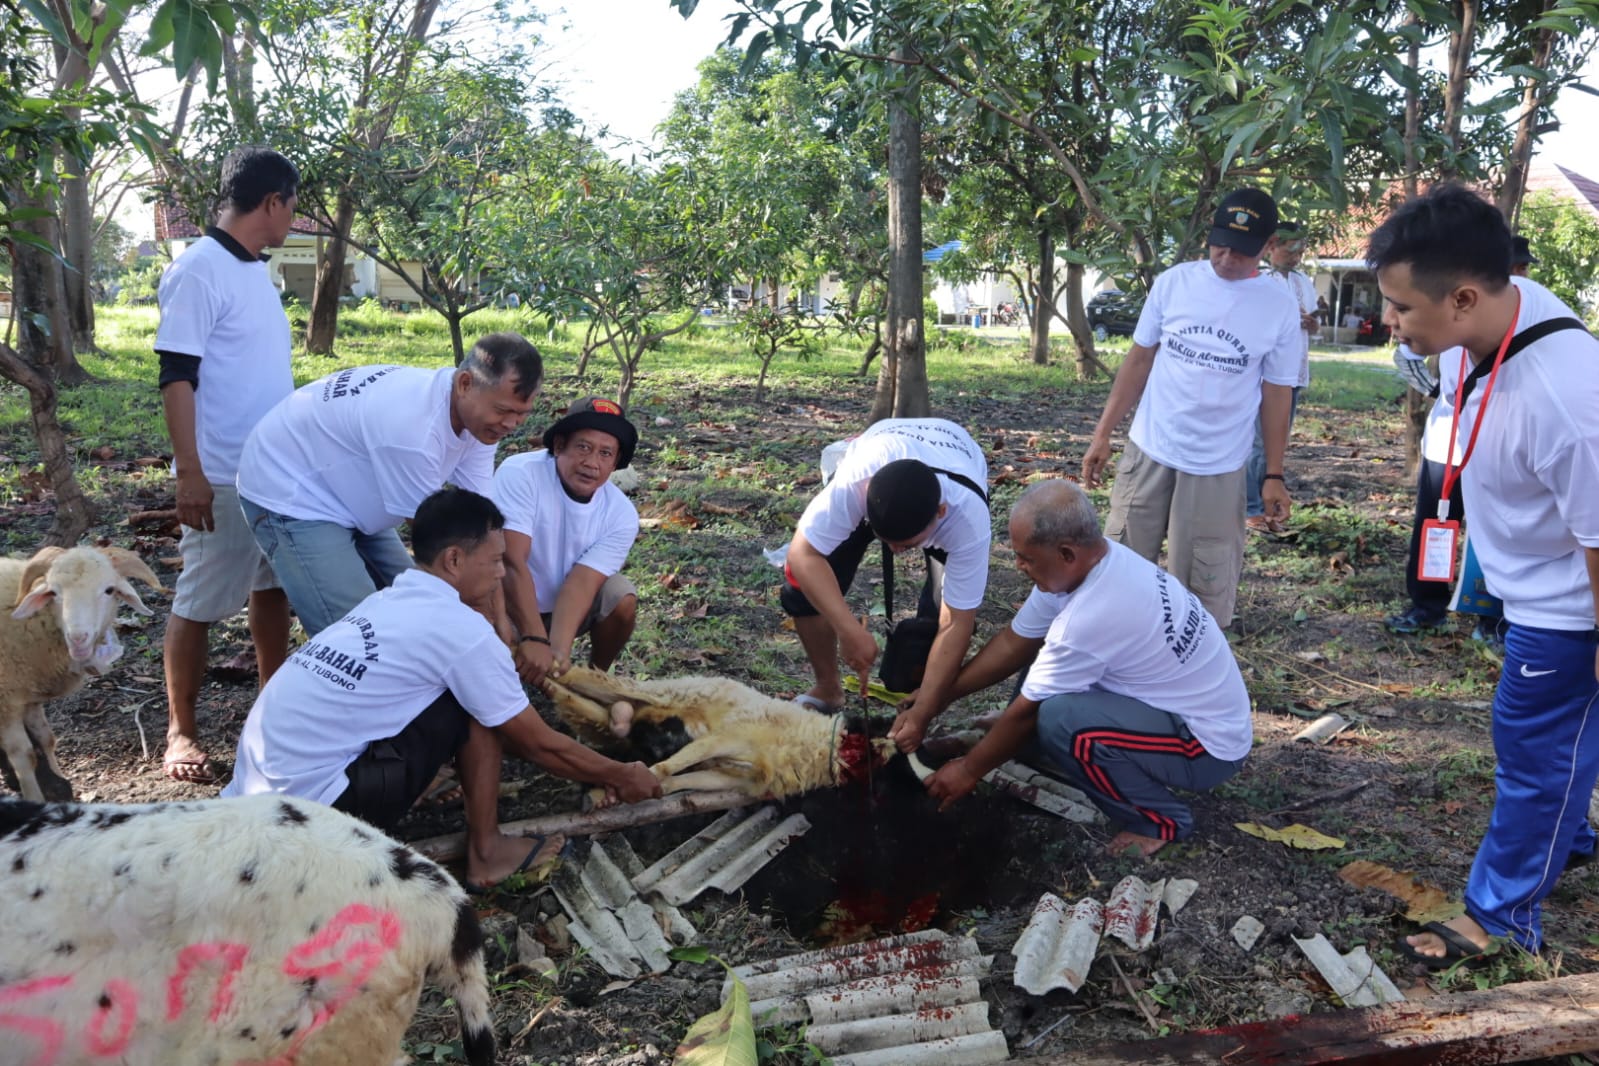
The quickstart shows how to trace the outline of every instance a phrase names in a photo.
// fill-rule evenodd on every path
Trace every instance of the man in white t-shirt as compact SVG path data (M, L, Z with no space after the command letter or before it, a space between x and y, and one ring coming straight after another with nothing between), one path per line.
M299 648L260 694L241 732L234 775L223 797L278 792L330 804L387 831L405 815L452 754L458 761L468 835L467 886L483 888L556 857L565 841L561 836L508 837L499 832L497 805L502 747L560 777L602 786L613 800L633 802L661 794L657 780L643 763L616 763L550 728L529 704L508 650L483 612L497 599L504 571L503 516L489 499L462 488L436 491L417 507L412 531L417 563Z
M1217 212L1209 238L1208 260L1178 264L1157 276L1082 463L1083 483L1095 488L1112 454L1111 435L1131 408L1137 406L1111 496L1105 534L1154 563L1165 541L1168 571L1198 596L1222 627L1232 622L1245 545L1245 470L1257 415L1261 424L1266 463L1262 495L1266 518L1282 523L1291 508L1282 474L1293 388L1300 375L1303 342L1300 311L1289 293L1258 274L1258 258L1279 222L1274 200L1264 192L1245 188L1228 195Z
M1310 344L1319 327L1317 312L1317 296L1312 279L1298 269L1305 249L1305 234L1295 222L1282 221L1265 251L1271 267L1262 276L1290 293L1299 309L1302 341L1297 380L1292 390L1289 417L1290 433L1300 397L1310 378ZM1262 494L1266 464L1263 433L1257 416L1253 443L1246 469L1246 525L1250 531L1280 533L1286 529L1282 522L1265 516Z
M573 643L582 633L590 636L590 665L608 671L624 648L636 624L637 589L620 573L641 527L634 504L609 479L612 472L629 466L637 445L638 432L615 401L588 396L574 404L544 433L545 450L511 456L498 467L493 480L493 498L506 516L505 609L518 635L514 658L523 681L537 685L553 667L557 674L570 664Z
M1533 281L1508 276L1512 238L1499 210L1467 188L1444 184L1396 209L1370 237L1367 258L1387 303L1386 321L1400 341L1425 356L1463 345L1472 361L1462 402L1463 490L1472 512L1472 543L1490 592L1505 602L1505 656L1492 707L1496 794L1494 807L1464 890L1465 914L1400 942L1402 949L1435 969L1478 954L1497 936L1535 953L1542 947L1541 904L1565 869L1591 859L1596 845L1586 810L1599 770L1599 464L1599 342L1554 294Z
M246 440L238 471L239 495L251 528L308 634L337 621L350 607L412 565L396 529L428 495L447 483L489 495L496 445L527 419L542 382L543 366L537 349L517 333L498 333L480 338L459 368L426 369L394 366L365 366L342 370L301 387L265 416Z
M262 252L283 243L293 222L299 176L292 162L269 148L249 147L233 151L223 162L217 221L164 272L158 291L161 315L154 346L160 358L159 385L167 431L172 442L182 564L162 646L169 716L163 771L176 780L209 785L217 779L208 757L197 741L196 706L206 666L210 626L246 606L260 683L264 685L288 654L289 604L247 527L234 485L241 449L253 426L292 389L290 326Z
M950 700L984 689L1028 666L1022 689L971 752L944 765L926 783L943 808L972 791L977 782L1034 738L1048 762L1085 790L1107 816L1127 827L1110 842L1109 852L1120 855L1132 848L1146 856L1193 833L1192 811L1169 790L1207 791L1236 774L1253 745L1250 702L1239 667L1223 634L1198 599L1165 571L1102 535L1092 504L1082 490L1063 480L1030 485L1013 507L1009 530L1019 569L1037 586L1012 621L965 665L947 695Z
M793 619L816 680L796 701L825 713L837 712L845 701L838 657L860 676L868 673L880 653L875 638L856 618L844 598L869 544L880 538L895 554L921 547L929 570L918 608L918 617L937 617L937 628L915 702L899 714L889 734L903 752L916 750L966 652L986 588L992 524L987 503L987 465L982 450L963 428L945 419L882 419L853 440L830 481L803 511L788 552L780 604Z

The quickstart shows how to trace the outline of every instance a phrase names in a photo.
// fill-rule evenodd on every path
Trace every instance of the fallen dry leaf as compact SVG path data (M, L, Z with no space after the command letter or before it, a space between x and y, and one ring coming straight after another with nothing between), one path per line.
M1341 849L1346 845L1344 840L1328 836L1310 827L1297 823L1278 829L1253 823L1235 823L1235 828L1249 835L1269 841L1283 843L1296 849L1311 850Z
M1464 913L1463 903L1450 901L1441 889L1421 881L1414 876L1368 860L1357 860L1339 869L1339 878L1358 887L1375 887L1399 899L1407 905L1405 919L1422 924L1435 921L1446 921Z

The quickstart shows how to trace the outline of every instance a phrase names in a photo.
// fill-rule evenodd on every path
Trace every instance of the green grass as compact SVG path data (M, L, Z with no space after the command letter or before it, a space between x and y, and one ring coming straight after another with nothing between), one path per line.
M1401 398L1406 386L1393 371L1385 349L1381 364L1328 359L1313 360L1310 383L1300 400L1302 405L1322 406L1347 411L1387 410Z

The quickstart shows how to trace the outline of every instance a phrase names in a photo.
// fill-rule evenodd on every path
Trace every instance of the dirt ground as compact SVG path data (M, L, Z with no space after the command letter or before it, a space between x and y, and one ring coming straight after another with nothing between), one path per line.
M1380 623L1398 604L1410 509L1396 406L1359 412L1303 407L1287 467L1296 508L1287 537L1251 541L1234 644L1256 701L1256 749L1241 775L1196 802L1199 834L1143 863L1104 854L1109 831L1060 821L1000 794L983 793L941 817L913 782L891 769L872 789L791 800L816 826L735 896L704 895L687 910L709 948L732 964L921 924L933 894L932 925L973 935L995 964L983 992L1017 1059L1065 1053L1089 1044L1339 1007L1291 938L1322 932L1342 951L1363 943L1408 995L1599 969L1599 876L1592 868L1565 876L1544 909L1548 947L1540 960L1503 954L1475 973L1427 981L1392 946L1411 927L1394 897L1341 881L1338 868L1359 858L1409 871L1457 897L1491 806L1493 761L1488 708L1498 667L1469 636L1469 621L1434 636L1394 637ZM641 386L632 415L646 428L637 458L646 528L629 568L641 591L641 629L621 669L654 676L711 670L784 696L803 687L803 657L776 604L779 575L759 552L782 545L814 484L817 452L864 421L870 383L847 378L823 394L780 389L763 409L736 391ZM481 910L495 946L496 1018L507 1064L645 1064L666 1062L691 1020L717 1006L721 970L685 964L619 988L548 929L553 895L533 885L492 896ZM125 803L215 795L216 788L173 783L159 773L165 715L159 647L168 598L147 597L156 614L121 631L128 653L117 670L51 710L64 766L81 799ZM1198 880L1198 893L1143 954L1118 953L1125 981L1103 955L1080 992L1030 996L1013 986L1011 948L1040 893L1100 898L1127 873ZM1074 475L1104 387L995 398L951 388L936 391L935 410L968 426L989 452L997 529L1020 487L1034 476ZM103 537L138 548L170 581L175 543L159 531L134 532L121 520L130 512L171 506L169 485L122 460L127 477L108 479ZM229 757L255 690L251 666L215 670L202 695L203 742L219 759ZM576 808L579 789L512 764L503 819ZM1005 543L997 538L980 637L1001 629L1027 592ZM453 1016L430 992L410 1043L418 1061L457 1061ZM1300 851L1243 834L1235 822L1283 826L1298 821L1345 841L1337 851ZM0 518L8 551L33 543L48 521L48 500L13 503ZM559 969L552 983L510 965L519 924L546 939ZM704 816L626 834L648 862L705 824ZM399 834L413 840L460 828L458 804L416 811ZM1309 720L1334 709L1354 725L1323 747L1291 739ZM213 661L220 665L249 647L241 620L219 628ZM1239 949L1227 932L1243 914L1258 918L1267 930L1251 951ZM950 729L1006 699L998 689L951 710ZM868 610L878 591L873 557L856 583L854 602ZM806 1062L803 1047L772 1051L771 1062ZM874 899L842 923L838 903Z

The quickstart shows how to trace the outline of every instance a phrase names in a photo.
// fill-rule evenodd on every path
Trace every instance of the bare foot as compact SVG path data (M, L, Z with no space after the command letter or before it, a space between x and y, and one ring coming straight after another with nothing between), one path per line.
M988 731L999 721L1003 714L1003 707L983 713L972 723L977 730Z
M168 777L181 782L200 784L214 784L217 778L208 756L193 738L179 734L169 736L163 760L163 771Z
M1486 950L1492 942L1490 935L1474 920L1468 916L1463 915L1442 924L1472 943L1481 951ZM1406 937L1406 942L1420 955L1430 958L1444 958L1448 953L1448 949L1443 939L1435 933L1427 932Z
M567 841L564 834L556 833L544 838L511 836L497 834L487 846L481 849L475 846L470 849L467 862L467 879L472 886L479 889L487 889L514 875L537 870L540 866L556 859Z
M1169 842L1156 838L1144 836L1125 830L1116 835L1109 844L1106 849L1109 854L1119 857L1129 855L1132 849L1136 849L1137 857L1148 858L1164 847Z
M842 687L829 691L824 691L818 686L813 686L810 690L795 696L792 701L811 710L826 714L836 713L844 707L848 698Z
M440 767L433 780L412 806L417 809L433 806L442 806L462 799L463 793L452 768L447 765Z

